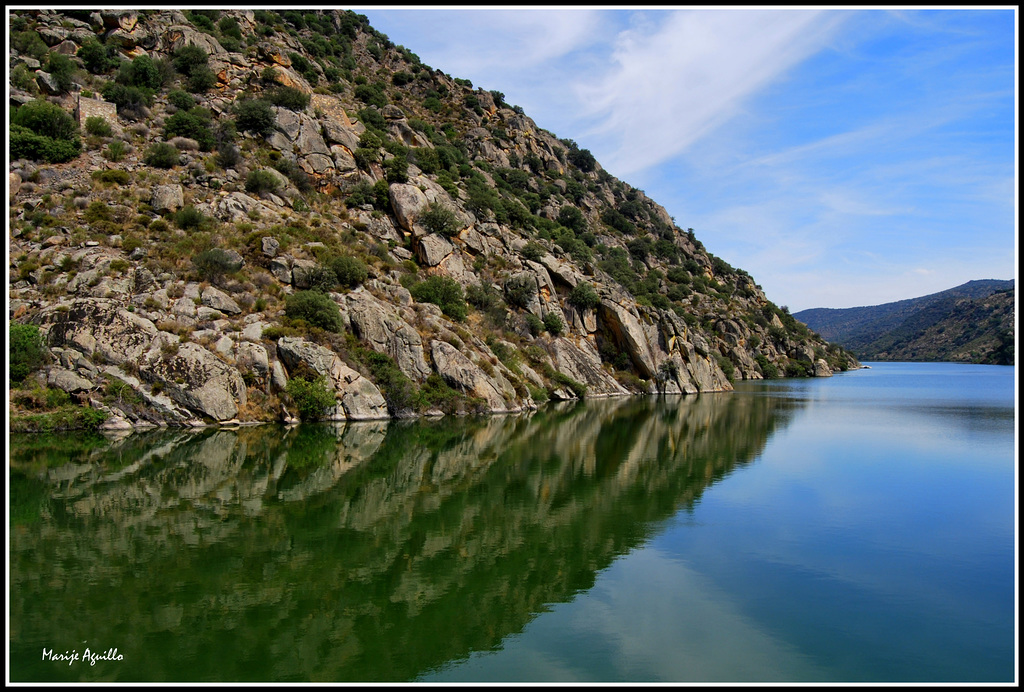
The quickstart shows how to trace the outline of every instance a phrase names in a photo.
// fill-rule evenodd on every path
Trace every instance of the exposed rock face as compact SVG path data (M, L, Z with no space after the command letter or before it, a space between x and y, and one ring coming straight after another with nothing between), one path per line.
M172 212L177 210L184 206L183 195L183 191L181 185L159 185L154 188L152 197L150 203L156 212Z
M587 387L587 396L619 396L630 393L602 368L599 354L589 340L583 340L578 344L564 337L554 339L551 345L554 352L554 359L558 369Z
M202 305L209 307L224 313L233 314L238 314L242 312L241 308L232 298L222 291L212 286L209 286L203 289L201 296Z
M278 340L277 349L279 356L289 370L294 370L303 364L325 378L328 383L336 392L339 399L339 405L326 417L331 420L367 420L389 418L387 405L378 388L372 383L347 365L333 352L323 347L300 338L285 337Z
M49 346L75 350L92 359L132 367L149 383L160 382L172 400L192 411L217 421L225 421L237 415L239 405L246 403L246 388L237 370L222 361L198 344L191 343L179 344L176 336L159 331L151 321L137 316L109 300L89 298L76 300L70 305L43 310L38 319L45 330ZM79 390L97 387L97 371L80 366L76 372L54 374L55 382ZM88 388L82 380L93 383Z
M112 363L138 362L149 349L159 330L150 320L135 315L111 300L95 298L73 300L69 305L47 307L41 312L36 321L46 331L48 345L75 349L89 357Z
M416 185L395 183L389 186L389 195L391 204L400 227L410 233L414 233L414 225L421 211L428 203L427 197Z
M436 340L432 344L432 357L438 372L451 387L475 397L483 398L491 412L519 411L522 407L511 404L501 392L510 387L507 382L502 383L496 382L454 346L444 341Z
M375 298L368 292L361 290L346 295L347 312L354 334L365 341L376 351L390 355L404 374L415 380L423 380L432 373L425 360L422 341L418 332L408 324L403 319L393 308Z
M247 398L246 387L237 369L228 365L202 346L192 343L184 343L174 349L161 348L150 350L140 368L141 376L149 382L159 381L164 383L164 390L173 401L216 421L225 421L235 418L239 405L245 405Z
M616 343L628 353L641 377L646 378L653 378L658 371L652 339L657 337L656 331L652 335L651 323L641 324L640 317L636 312L610 300L606 300L601 303L599 314L603 324L607 326L614 337Z
M48 100L69 110L76 102L79 120L100 112L126 147L115 162L94 148L65 164L13 161L9 172L10 301L11 320L39 324L53 357L39 378L110 415L110 426L153 424L193 425L232 420L289 419L288 374L325 376L339 403L328 415L334 419L355 420L388 417L391 385L360 349L386 355L409 381L400 384L427 393L442 380L461 398L445 410L506 412L533 409L540 400L652 392L693 394L731 389L730 378L809 374L825 376L855 364L773 305L750 277L709 254L691 232L676 227L671 216L641 191L615 179L570 142L539 128L521 112L423 65L410 82L401 67L408 60L341 11L330 11L334 27L354 27L350 62L339 82L308 52L310 31L259 33L253 11L223 10L222 15L238 21L243 43L226 44L195 27L181 11L99 10L90 14L33 11L25 17L47 47L69 55L94 38L128 59L174 60L174 51L196 45L207 53L212 87L192 95L211 118L211 137L219 120L235 117L238 98L269 95L284 85L309 96L309 106L272 107L274 123L263 135L243 131L237 140L237 162L221 164L221 148L214 157L198 151L197 139L176 138L181 163L168 170L146 164L146 149L165 138L168 117L175 112L167 89L158 90L151 106L118 113L115 103L54 93ZM341 311L344 334L325 335L287 314L289 296L303 290L323 290L331 271L342 272L329 297ZM12 106L59 88L37 59L13 50L10 63L37 78L31 92L11 87ZM210 274L191 263L192 257L213 245L225 260ZM355 257L366 268L361 287L334 264L341 256ZM136 392L132 406L102 393L113 376ZM277 182L276 191L247 191L248 174L262 170ZM354 87L383 84L387 104L370 105ZM424 212L434 203L452 213L451 225L440 229ZM190 204L201 216L199 227L181 227L175 212ZM128 175L128 184L93 180L111 168ZM413 285L432 277L444 283L430 297ZM113 74L90 75L90 88L99 92Z

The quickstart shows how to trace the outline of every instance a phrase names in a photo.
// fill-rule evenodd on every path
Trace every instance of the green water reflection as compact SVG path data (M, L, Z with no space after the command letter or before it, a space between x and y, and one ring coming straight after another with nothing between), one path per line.
M594 585L596 573L652 536L660 524L698 501L706 488L757 456L771 435L803 404L782 398L706 395L695 398L619 399L549 407L525 416L173 432L135 433L121 439L11 436L10 674L13 681L408 681L472 652L493 650L544 611ZM43 648L57 652L116 649L122 660L89 663L43 660Z

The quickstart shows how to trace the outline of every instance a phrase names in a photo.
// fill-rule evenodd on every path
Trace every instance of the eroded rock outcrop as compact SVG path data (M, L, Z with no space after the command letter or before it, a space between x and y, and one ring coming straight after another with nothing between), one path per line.
M339 402L335 409L324 416L329 420L367 420L389 418L387 405L378 387L347 365L333 351L301 338L283 337L277 342L277 352L289 371L295 371L304 366L324 377L328 384L335 392Z

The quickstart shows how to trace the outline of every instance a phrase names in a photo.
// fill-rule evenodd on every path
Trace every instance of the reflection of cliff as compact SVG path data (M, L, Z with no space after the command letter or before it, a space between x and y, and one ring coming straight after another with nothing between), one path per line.
M120 680L404 680L477 650L489 649L522 628L548 603L564 601L593 584L596 572L646 538L654 523L693 503L710 484L755 457L788 412L780 399L707 394L696 398L656 400L613 399L545 409L532 416L329 426L271 427L130 437L56 468L15 455L11 473L26 500L12 509L11 560L12 680L41 675L68 680L101 680L101 667L64 668L37 663L39 646L70 648L83 640L120 648L127 660L105 672Z

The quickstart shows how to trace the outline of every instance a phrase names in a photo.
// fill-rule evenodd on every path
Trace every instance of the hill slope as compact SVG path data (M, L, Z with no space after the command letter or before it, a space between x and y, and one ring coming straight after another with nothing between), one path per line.
M794 316L825 337L843 345L863 360L902 361L948 361L1002 364L1012 364L1014 353L1014 281L977 280L932 295L880 305L843 309L816 308L798 312Z
M858 365L842 348L827 343L769 300L750 276L707 252L692 229L680 230L660 205L605 171L588 150L542 129L501 94L434 70L369 26L365 17L347 11L41 11L19 11L11 17L12 114L10 310L25 344L37 327L45 354L19 346L11 364L33 373L11 401L25 410L68 395L106 418L104 425L175 424L324 417L339 420L475 411L523 411L549 399L728 390L733 379L831 374Z

